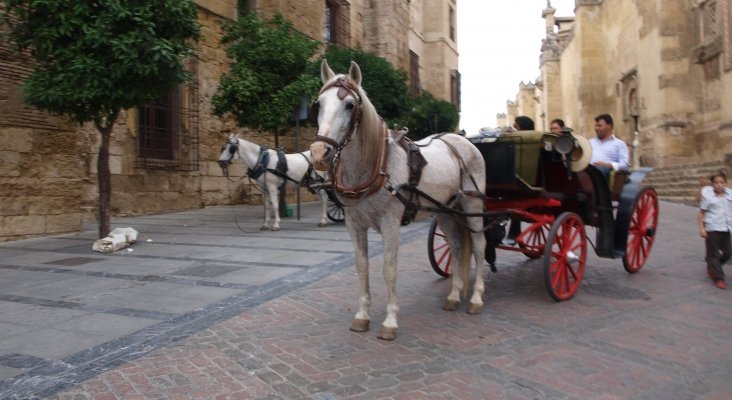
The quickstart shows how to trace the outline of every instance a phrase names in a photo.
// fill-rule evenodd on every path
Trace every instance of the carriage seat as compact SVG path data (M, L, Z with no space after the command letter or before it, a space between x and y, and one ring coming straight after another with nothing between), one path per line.
M540 152L542 147L542 139L544 132L533 130L529 131L517 131L502 135L498 138L498 142L512 142L515 146L515 171L516 177L531 187L542 186L537 180L540 156Z
M539 168L541 149L541 138L545 133L537 131L517 131L502 135L492 142L475 144L482 154L486 164L486 194L497 193L513 197L521 197L539 195L542 190L542 182L538 181L539 176L538 172Z

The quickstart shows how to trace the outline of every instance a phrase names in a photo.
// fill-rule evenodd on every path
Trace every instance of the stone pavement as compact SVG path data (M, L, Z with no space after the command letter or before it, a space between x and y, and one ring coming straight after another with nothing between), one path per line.
M486 309L480 316L440 310L449 285L430 269L426 251L428 220L403 227L398 288L400 299L400 329L396 341L384 342L375 338L384 315L385 291L380 272L381 239L370 235L373 302L371 332L355 333L348 331L358 298L351 243L342 224L318 228L313 204L304 205L303 220L284 219L281 232L259 231L261 207L236 206L113 220L113 227L130 226L140 231L139 242L127 250L108 255L90 251L96 225L79 234L0 244L0 399L649 399L732 399L732 290L717 290L707 278L703 261L703 244L696 231L696 209L662 201L660 227L651 258L639 274L627 275L620 260L589 258L584 280L574 299L557 304L544 289L542 260L528 260L519 253L499 251L498 274L487 273Z

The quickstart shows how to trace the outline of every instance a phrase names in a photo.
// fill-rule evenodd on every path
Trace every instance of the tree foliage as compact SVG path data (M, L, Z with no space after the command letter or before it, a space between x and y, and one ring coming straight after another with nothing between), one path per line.
M405 73L397 69L385 59L357 49L351 49L331 46L326 53L325 57L335 73L347 73L351 61L355 61L361 69L363 74L362 86L379 114L390 126L404 119L405 115L410 109L410 100L407 83L407 77ZM317 67L319 77L319 63Z
M435 133L448 132L454 132L459 122L459 114L456 108L452 103L437 99L428 92L424 93L411 100L412 108L405 121L405 125L409 128L409 135L414 141Z
M93 121L101 136L97 165L99 193L99 235L104 238L110 230L111 176L109 165L109 144L112 127L121 110L141 105L164 95L187 78L184 58L192 53L200 30L197 20L197 5L191 0L3 0L2 20L10 26L10 37L20 49L28 51L33 59L32 72L22 87L25 103L52 114L66 115L80 124Z
M317 75L306 73L310 68L310 60L319 46L319 42L296 30L279 14L269 20L264 20L251 13L240 17L238 21L225 24L225 35L221 42L227 46L227 54L234 61L229 72L224 75L213 99L213 109L215 114L219 116L229 113L234 116L238 125L258 129L280 132L287 130L291 126L293 108L299 105L303 94L310 95L317 92L320 85Z
M292 110L299 106L303 94L312 100L317 94L320 87L320 62L324 56L335 73L347 73L351 60L358 63L364 75L363 87L377 111L390 127L396 123L410 128L410 136L422 137L435 132L452 131L458 124L458 115L454 106L447 102L437 100L427 93L414 99L409 96L406 74L393 66L385 59L360 50L330 45L323 57L314 57L320 43L295 30L280 14L269 20L263 20L254 14L247 14L237 21L225 25L226 36L221 41L227 48L227 53L234 61L229 72L223 76L213 100L214 113L219 116L229 113L234 116L238 125L281 133L292 127Z
M34 61L33 72L22 87L26 103L51 113L67 115L79 123L114 119L120 110L140 105L152 100L184 81L186 76L183 57L190 55L193 49L191 41L199 36L199 27L196 21L197 6L191 0L140 0L132 1L110 0L5 0L5 21L11 23L11 37L20 49L28 49Z

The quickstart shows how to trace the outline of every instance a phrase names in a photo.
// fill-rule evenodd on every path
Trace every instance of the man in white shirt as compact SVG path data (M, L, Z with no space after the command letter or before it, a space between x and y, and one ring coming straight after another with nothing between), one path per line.
M607 114L600 114L595 119L595 127L596 137L589 139L592 149L592 156L589 162L609 177L610 170L626 170L629 168L629 153L627 145L621 140L617 138L613 135L613 120L611 115Z

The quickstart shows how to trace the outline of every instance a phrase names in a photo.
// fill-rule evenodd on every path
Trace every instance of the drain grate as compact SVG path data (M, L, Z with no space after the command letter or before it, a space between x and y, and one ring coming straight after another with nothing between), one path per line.
M73 257L71 258L67 258L50 261L43 263L46 264L64 266L76 266L90 263L103 260L99 258L83 257Z
M224 274L239 270L239 268L235 266L217 265L205 264L201 264L179 270L173 273L173 275L185 276L206 277L217 277Z

